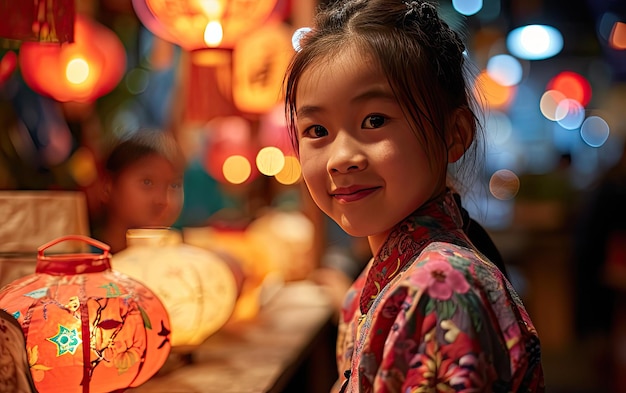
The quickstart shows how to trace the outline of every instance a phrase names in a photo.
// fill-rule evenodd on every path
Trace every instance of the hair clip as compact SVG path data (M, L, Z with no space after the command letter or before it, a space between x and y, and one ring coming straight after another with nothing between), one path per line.
M300 42L307 34L313 30L312 28L308 27L303 27L299 28L293 33L292 38L292 45L295 51L298 52L302 49L301 48Z

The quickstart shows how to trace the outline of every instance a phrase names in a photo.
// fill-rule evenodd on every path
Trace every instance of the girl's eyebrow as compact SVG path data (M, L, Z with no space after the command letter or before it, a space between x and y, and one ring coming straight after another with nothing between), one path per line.
M396 102L397 100L394 94L390 90L379 86L375 86L357 95L351 99L351 103L352 102L366 101L372 99L379 99L391 101Z
M356 103L373 99L380 99L388 101L397 102L395 95L388 89L381 87L376 86L357 95L350 100L352 103ZM322 112L323 110L321 107L312 105L306 105L299 108L296 113L296 116L300 118L309 116L316 113Z

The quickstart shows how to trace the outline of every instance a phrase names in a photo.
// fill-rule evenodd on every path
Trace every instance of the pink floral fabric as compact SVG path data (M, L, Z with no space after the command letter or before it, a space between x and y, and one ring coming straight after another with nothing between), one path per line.
M544 382L538 335L529 316L514 289L498 269L475 248L463 233L461 217L450 192L417 211L396 227L381 250L355 282L346 296L340 320L337 353L338 370L341 377L336 386L348 392L544 392Z

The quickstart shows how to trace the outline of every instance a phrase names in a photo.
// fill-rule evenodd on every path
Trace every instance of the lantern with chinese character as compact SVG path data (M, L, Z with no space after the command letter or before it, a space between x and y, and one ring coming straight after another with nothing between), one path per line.
M233 273L228 264L218 254L183 243L181 234L172 228L141 228L128 230L127 235L127 248L113 256L112 263L114 270L122 272L148 285L162 300L169 314L172 325L172 346L184 351L186 346L198 345L224 325L232 314L238 295L238 286Z
M7 284L0 292L0 307L13 315L21 325L25 335L31 373L39 392L89 393L119 391L142 384L159 370L171 352L169 316L163 305L153 292L138 281L111 269L109 246L85 236L69 235L54 240L38 248L36 272ZM85 253L44 255L46 250L64 241L82 241L103 250L102 254Z
M19 55L19 64L25 83L38 93L48 96L62 102L72 101L91 102L103 95L109 93L119 82L124 75L126 64L126 54L125 49L118 36L112 31L85 15L76 14L74 42L61 44L45 44L26 42L21 45Z
M232 70L233 74L232 81L232 94L234 103L241 112L260 114L268 111L282 100L281 94L283 77L294 51L291 41L292 31L287 25L281 22L275 22L256 29L255 34L248 35L239 40L235 46L233 52ZM228 69L222 66L221 70Z

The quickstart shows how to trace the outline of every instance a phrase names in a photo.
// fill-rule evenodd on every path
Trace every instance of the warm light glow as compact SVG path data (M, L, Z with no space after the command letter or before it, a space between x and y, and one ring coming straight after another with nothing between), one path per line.
M85 82L88 78L90 73L90 69L89 65L85 59L81 58L76 58L69 61L67 65L65 74L67 79L70 83L76 84L80 84Z
M622 50L626 49L626 23L620 22L616 22L613 26L609 40L609 44L613 49Z
M277 4L277 0L176 0L132 0L133 5L139 18L149 30L162 38L180 46L187 51L192 51L209 48L218 48L232 49L240 39L266 23L272 16Z
M112 268L149 286L161 300L169 315L172 328L171 343L173 347L197 345L216 332L225 324L233 312L237 298L237 284L233 272L225 260L219 254L183 243L180 232L167 228L142 228L128 230L126 236L128 247L116 254L112 261Z
M476 81L476 92L479 96L479 98L484 98L486 100L486 104L494 108L502 108L508 105L513 97L515 90L512 86L504 86L498 83L489 76L487 72L483 70L479 75Z
M557 116L557 108L561 101L565 100L566 98L560 91L554 90L547 90L542 96L540 102L540 110L544 117L550 120L555 121L560 120Z
M517 175L511 171L506 169L502 169L495 172L491 177L489 183L489 187L490 191L494 197L500 200L509 200L515 197L519 191L520 181Z
M217 0L197 0L198 4L204 13L211 19L215 19L221 17L223 12L223 8L221 4L221 1Z
M283 153L279 148L273 146L269 146L261 149L257 155L256 159L256 163L257 167L262 174L269 176L273 176L277 174L284 168L285 162L285 157Z
M97 178L97 171L94 156L86 147L80 147L73 154L68 161L69 169L72 176L79 186L87 186L93 183Z
M285 156L285 163L282 170L277 174L275 175L275 179L280 183L286 185L296 184L295 183L300 180L301 176L301 167L299 162L297 158L293 156Z
M550 80L547 86L547 90L556 90L562 93L567 98L578 101L581 105L586 106L590 101L592 94L591 86L585 77L577 73L570 71L563 71Z
M21 44L19 52L19 67L25 83L35 92L62 102L74 101L90 103L115 88L126 72L126 50L120 39L115 32L85 15L77 14L74 29L74 41L61 45L55 45L26 42Z
M224 163L222 169L224 177L227 181L233 184L242 184L250 177L251 173L251 165L249 161L244 156L238 155L234 155L227 158Z
M208 47L215 47L219 46L222 41L223 37L223 31L221 23L218 21L210 21L206 26L204 33L204 41Z

